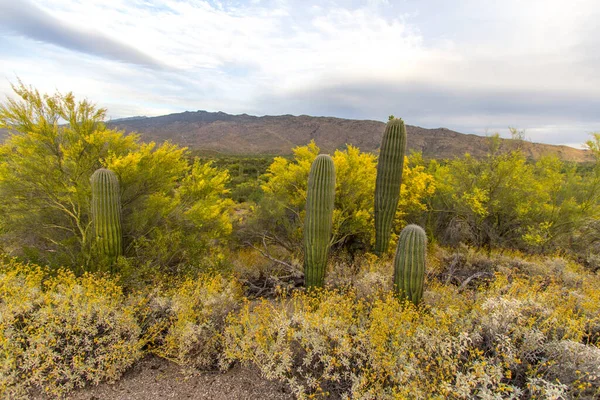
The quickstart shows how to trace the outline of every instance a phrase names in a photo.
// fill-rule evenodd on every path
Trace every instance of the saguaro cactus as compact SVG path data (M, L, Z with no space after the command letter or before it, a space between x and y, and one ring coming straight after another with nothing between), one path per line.
M304 230L304 246L305 256L304 263L305 285L309 287L318 287L323 286L331 234L335 194L335 168L332 158L328 155L319 155L313 162L309 173Z
M113 261L121 254L122 250L121 206L120 199L120 191L118 178L114 172L107 169L102 168L95 171L90 178L91 182L92 195L91 208L93 225L95 234L96 244L100 252Z
M375 211L375 224L376 236L375 253L380 256L386 253L389 245L391 231L393 221L396 211L398 205L406 146L406 131L404 123L401 119L390 119L386 126L382 141L377 168L374 211Z
M416 305L420 302L423 294L423 286L425 269L426 235L423 229L417 225L408 225L401 231L397 247L394 263L394 284L396 292L403 298L408 299Z

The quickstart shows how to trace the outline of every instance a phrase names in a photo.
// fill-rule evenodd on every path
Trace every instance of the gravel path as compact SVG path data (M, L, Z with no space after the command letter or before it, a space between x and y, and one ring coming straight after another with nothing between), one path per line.
M214 372L206 373L201 373L188 377L181 373L180 367L175 364L156 357L147 357L138 363L117 382L113 385L104 383L94 387L90 387L70 394L67 398L77 400L142 400L165 399L210 399L221 400L246 399L250 400L267 399L281 399L290 400L294 398L283 384L266 381L256 370L237 366L225 373Z

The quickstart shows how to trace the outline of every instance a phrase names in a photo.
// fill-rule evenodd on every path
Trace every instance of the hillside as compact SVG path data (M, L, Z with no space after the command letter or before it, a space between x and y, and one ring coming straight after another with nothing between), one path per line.
M371 120L354 120L328 117L294 116L290 115L257 117L245 114L239 115L232 115L221 112L214 113L203 111L170 114L156 117L133 117L111 121L107 125L130 132L139 132L143 140L160 142L168 140L201 152L223 154L274 154L281 155L290 154L293 147L306 144L313 139L324 152L332 152L337 148L343 148L347 143L357 146L364 151L374 151L378 149L385 123ZM412 150L421 151L426 158L452 158L469 153L475 157L482 157L489 150L489 138L456 132L445 128L429 129L408 125L408 147ZM564 146L525 142L521 146L529 158L536 159L545 154L555 154L564 160L580 162L591 161L591 156L588 152ZM502 140L502 146L512 146L516 144L508 140Z
M128 132L135 131L141 133L144 140L152 140L160 142L167 140L201 151L229 154L290 154L293 147L306 144L314 139L323 152L331 152L348 144L356 145L364 151L374 151L378 149L385 126L383 122L368 120L354 120L328 117L294 116L290 115L257 117L245 114L239 115L232 115L220 112L214 113L203 111L180 113L148 118L142 117L114 121L108 124ZM456 132L445 128L429 129L408 125L408 143L409 149L421 151L426 158L451 158L469 153L477 158L485 155L489 147L489 138ZM569 147L525 142L522 147L529 157L536 159L545 154L555 154L565 160L581 162L590 160L588 152ZM511 145L510 141L503 140L503 145Z

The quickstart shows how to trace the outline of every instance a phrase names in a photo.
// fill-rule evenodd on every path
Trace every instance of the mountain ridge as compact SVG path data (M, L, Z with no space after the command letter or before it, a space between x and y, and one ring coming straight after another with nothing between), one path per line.
M245 114L234 115L221 112L212 112L198 110L153 117L148 117L108 122L109 126L131 132L138 132L144 140L162 141L167 140L200 152L234 155L290 155L294 147L305 145L313 139L323 152L332 152L349 144L359 147L363 151L375 152L379 147L385 127L385 122L370 120L360 120L323 116L316 117L305 115L274 115L256 116ZM485 156L489 149L490 141L488 137L461 133L445 128L428 129L407 124L408 149L422 152L425 158L445 159L463 156L466 152L477 158ZM566 146L501 139L500 144L503 148L519 146L528 158L537 159L544 155L555 155L566 161L587 162L592 160L592 155L586 151Z
M322 116L318 117L303 115L276 115L256 116L245 114L234 115L223 112L212 112L197 110L152 117L137 116L106 121L107 127L138 133L142 140L161 143L167 140L201 153L231 155L290 155L294 147L305 145L313 139L323 152L331 153L350 144L368 152L378 151L385 126L384 122L372 120L361 120ZM484 157L490 149L490 137L462 133L445 128L428 129L407 124L408 146L409 151L420 151L426 159L451 159L468 153L476 158ZM500 147L507 149L519 147L529 159L538 159L544 155L555 155L566 161L589 162L593 160L592 154L588 151L565 146L504 139L500 139ZM0 130L0 139L6 137L7 131Z

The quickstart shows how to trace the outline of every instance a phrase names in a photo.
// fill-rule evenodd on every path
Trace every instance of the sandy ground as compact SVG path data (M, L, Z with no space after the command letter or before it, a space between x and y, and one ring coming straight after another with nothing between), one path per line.
M95 387L86 388L70 394L67 398L78 400L114 400L191 399L213 399L217 400L248 399L256 400L261 399L294 399L288 389L282 384L266 381L256 370L237 366L225 373L215 372L201 373L188 377L182 373L180 367L165 360L155 357L148 357L139 362L118 381L114 384L101 384Z

